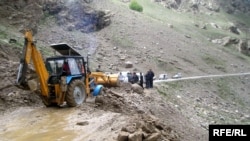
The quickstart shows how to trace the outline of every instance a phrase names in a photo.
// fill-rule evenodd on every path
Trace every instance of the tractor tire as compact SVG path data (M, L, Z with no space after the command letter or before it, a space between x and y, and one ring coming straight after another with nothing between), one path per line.
M85 87L84 83L80 80L73 80L68 87L68 88L65 99L67 103L67 105L71 107L75 107L80 105L85 101L87 96L86 97Z

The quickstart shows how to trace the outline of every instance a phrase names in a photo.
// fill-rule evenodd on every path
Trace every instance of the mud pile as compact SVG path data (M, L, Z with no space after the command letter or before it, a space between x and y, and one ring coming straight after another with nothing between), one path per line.
M126 114L136 113L136 108L132 106L128 99L126 99L130 96L131 96L132 91L132 87L130 83L122 83L120 87L116 87L104 88L103 90L103 94L97 97L95 101L96 102L96 106L98 109L115 112L118 113L122 113Z

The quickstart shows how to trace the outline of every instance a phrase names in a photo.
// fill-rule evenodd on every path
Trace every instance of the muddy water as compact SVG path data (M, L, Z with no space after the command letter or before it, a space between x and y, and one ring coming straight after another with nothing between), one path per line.
M20 108L11 113L4 115L0 117L1 122L0 125L0 140L3 141L69 141L73 139L77 134L72 130L67 130L68 123L67 119L69 115L76 114L76 110L73 108L46 108L42 107L34 109L28 108Z

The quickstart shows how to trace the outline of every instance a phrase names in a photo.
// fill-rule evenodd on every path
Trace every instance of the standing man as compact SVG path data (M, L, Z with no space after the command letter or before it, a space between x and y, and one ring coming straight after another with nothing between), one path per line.
M129 71L127 74L128 82L132 83L132 75Z
M153 88L153 84L154 72L153 73L152 69L149 69L148 73L149 77L148 75L149 79L149 88Z
M137 75L135 71L133 74L134 80L133 78L134 82L134 83L138 83L139 79L138 75Z
M120 72L119 77L118 77L120 82L124 82L125 80L124 81L125 78L122 74L122 72Z
M140 74L139 84L144 90L143 83L143 76L141 71Z
M132 77L131 83L134 84L134 83L138 83L139 79L139 78L136 74L136 72L133 72Z
M147 71L146 75L145 73L146 85L146 89L149 88L150 84L149 81L150 83L150 77L149 79L150 75L149 77L149 71Z

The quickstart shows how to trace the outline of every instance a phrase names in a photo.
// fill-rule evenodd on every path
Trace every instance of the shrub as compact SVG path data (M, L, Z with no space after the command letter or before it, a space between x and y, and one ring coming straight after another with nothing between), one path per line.
M137 2L136 0L132 0L130 3L129 8L136 11L141 12L143 11L143 7L138 3Z

